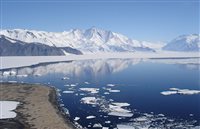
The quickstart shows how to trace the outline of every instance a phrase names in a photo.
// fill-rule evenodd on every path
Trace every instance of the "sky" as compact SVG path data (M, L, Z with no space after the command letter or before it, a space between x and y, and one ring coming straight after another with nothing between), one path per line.
M18 28L22 29L41 30L46 31L57 32L66 31L74 28L85 29L90 28L94 26L101 29L110 30L114 32L120 33L127 36L132 39L149 41L154 42L160 41L163 42L167 42L180 35L186 34L190 34L199 33L199 0L70 0L10 0L1 0L1 29L14 29Z

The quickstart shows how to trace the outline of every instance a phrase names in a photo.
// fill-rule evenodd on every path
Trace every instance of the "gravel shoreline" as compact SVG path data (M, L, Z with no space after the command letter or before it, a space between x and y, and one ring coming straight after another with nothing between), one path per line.
M10 129L75 129L75 127L72 122L71 123L67 117L68 117L64 112L60 106L59 108L59 104L57 100L57 94L55 88L51 87L44 86L36 84L30 84L10 83L1 83L0 86L0 101L16 101L20 102L20 104L15 111L17 113L17 117L10 119L4 119L0 120L0 128L3 129L9 128Z

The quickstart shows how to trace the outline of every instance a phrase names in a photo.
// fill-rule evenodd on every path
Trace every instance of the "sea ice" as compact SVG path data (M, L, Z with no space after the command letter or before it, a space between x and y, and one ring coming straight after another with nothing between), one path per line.
M161 94L166 95L179 94L183 95L187 95L200 94L200 90L195 90L185 89L171 88L170 87L170 91L165 91L161 92Z
M119 90L109 90L109 92L111 92L116 93L121 91Z
M117 125L117 129L137 129L132 126L119 124Z
M143 122L148 120L147 117L143 116L137 118L135 118L134 121L139 122Z
M110 124L112 122L110 121L105 121L106 124Z
M97 100L99 100L95 97L84 97L81 99L81 103L82 102L85 104L89 104L94 105L92 104L97 104Z
M107 84L107 86L108 86L112 87L116 85L114 84Z
M71 78L67 77L63 77L62 80L69 80Z
M95 124L94 123L93 128L102 128L102 125L99 123Z
M92 119L96 118L96 116L87 116L86 119Z
M77 121L81 118L79 117L75 117L74 120Z
M99 92L99 88L80 88L81 91L84 91L89 92L93 94L98 93Z
M74 93L74 91L63 91L63 93Z
M115 105L111 104L109 105L109 109L110 113L109 111L108 115L116 116L127 117L132 117L133 115L134 114L130 112L132 111L125 109L121 107L129 105L126 103L125 104L121 103L116 103L119 105Z
M114 102L111 104L122 107L130 106L130 104L128 103L124 103Z
M133 115L133 113L119 112L109 112L108 115L113 116L126 117L132 117Z
M108 92L104 92L105 95L111 94Z
M77 84L72 84L69 86L73 87L77 86Z
M27 77L29 75L25 74L18 75L20 74L16 75L18 77Z
M12 110L15 110L19 103L20 102L12 101L0 101L0 108L1 106L0 115L0 119L2 119L15 118L17 114Z
M91 84L88 82L83 82L86 84Z
M3 74L3 76L10 76L10 71L4 71Z
M160 93L163 95L168 95L177 94L177 91L164 91Z

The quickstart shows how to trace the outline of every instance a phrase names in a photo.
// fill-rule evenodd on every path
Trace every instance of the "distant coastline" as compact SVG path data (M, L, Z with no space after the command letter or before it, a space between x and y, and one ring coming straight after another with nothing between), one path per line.
M16 117L12 119L4 119L0 120L0 128L21 129L29 129L36 128L40 129L47 128L52 127L50 128L65 129L75 129L75 127L69 120L58 104L56 92L55 88L43 86L42 85L13 83L1 83L0 88L1 100L6 101L16 101L20 102L20 104L17 108L15 112L18 113Z

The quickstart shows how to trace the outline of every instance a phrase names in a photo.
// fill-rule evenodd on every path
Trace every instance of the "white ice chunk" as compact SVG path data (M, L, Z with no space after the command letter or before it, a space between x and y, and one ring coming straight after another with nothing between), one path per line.
M94 94L99 92L99 88L80 88L81 91L84 91L89 92Z
M81 99L81 103L82 102L85 104L93 104L91 105L96 104L97 104L97 100L99 100L94 97L85 97Z
M165 91L161 92L161 94L166 95L179 94L183 95L187 95L200 94L200 90L195 90L185 89L171 88L169 89L172 91Z
M92 119L96 118L96 116L87 116L86 119Z
M5 119L12 118L16 117L17 114L12 110L15 110L19 103L20 102L12 101L0 101L0 109L1 107L0 114L0 119Z
M134 121L139 122L143 122L148 120L146 117L142 116L141 117L135 118Z
M109 92L104 92L105 95L110 94Z
M116 85L114 84L107 84L107 86L108 86L112 87Z
M102 127L102 129L109 129L109 127Z
M10 75L10 71L4 71L3 74L3 76L9 76Z
M83 82L86 84L91 84L88 82Z
M129 103L123 103L115 102L111 104L118 106L123 107L131 106L130 105Z
M199 94L200 94L200 90L194 90L184 89L180 89L179 91L178 89L178 94L188 95Z
M63 93L74 93L74 91L63 91Z
M137 129L135 127L127 125L118 124L117 127L117 129Z
M62 80L69 80L71 78L67 77L63 77Z
M121 91L119 90L109 90L109 92L111 92L116 93Z
M99 123L95 124L94 123L93 128L102 128L102 125Z
M111 113L108 113L108 115L113 116L128 117L132 117L133 115L133 113L119 112L109 112Z
M69 86L74 87L76 86L76 84L72 84Z
M163 95L168 95L177 94L177 91L164 91L160 93Z
M180 89L176 88L170 88L168 89L178 91Z
M75 117L74 120L77 121L81 118L79 117Z
M107 114L110 115L115 116L128 117L132 117L133 116L133 112L132 114L131 111L127 109L122 108L125 104L124 105L122 104L117 103L120 105L114 105L110 104L109 107L109 111L111 111ZM126 105L128 105L127 103Z
M18 75L20 74L16 75L18 77L27 77L29 75L25 74Z

